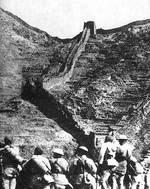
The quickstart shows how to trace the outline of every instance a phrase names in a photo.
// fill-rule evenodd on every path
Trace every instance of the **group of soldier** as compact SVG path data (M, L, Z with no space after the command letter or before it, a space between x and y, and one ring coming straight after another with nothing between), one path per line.
M128 189L146 189L150 188L150 184L148 183L149 172L149 158L148 156L143 159L139 162L132 154L133 149L125 135L121 135L116 140L113 135L108 135L105 139L100 148L98 161L96 162L92 159L86 146L78 146L75 153L73 158L68 162L64 157L64 153L63 149L59 148L54 148L52 152L53 152L53 157L50 159L44 156L43 150L39 147L35 147L33 156L28 160L23 159L19 154L18 147L14 146L11 139L7 137L4 138L4 146L0 148L1 160L1 167L0 188L5 189L64 189L68 188L73 189Z

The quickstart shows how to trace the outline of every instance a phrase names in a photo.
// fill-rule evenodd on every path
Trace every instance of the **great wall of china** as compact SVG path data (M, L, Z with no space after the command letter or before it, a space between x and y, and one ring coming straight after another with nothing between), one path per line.
M150 104L149 97L141 97L136 96L136 91L137 87L134 82L140 83L144 80L149 81L150 77L138 75L138 81L136 80L127 81L126 84L127 87L131 88L134 94L118 99L115 103L120 103L125 104L124 107L125 111L123 111L121 117L108 117L100 119L94 123L94 127L93 131L90 136L85 136L84 132L73 118L69 111L63 105L59 103L51 93L51 90L55 90L55 87L60 87L66 84L72 85L74 81L76 82L80 76L78 72L78 68L83 70L82 77L85 77L86 67L84 67L89 56L87 51L86 53L86 46L91 46L95 43L100 43L100 34L97 32L94 21L90 21L84 24L84 28L80 36L73 47L66 60L65 66L61 73L56 77L43 81L43 85L38 91L40 91L38 95L34 94L33 93L33 97L35 97L36 101L32 99L27 99L41 111L45 116L46 118L38 117L40 123L51 118L55 120L62 129L69 133L80 142L83 142L90 138L89 143L93 145L93 142L97 142L106 136L109 132L110 127L115 131L120 132L122 130L130 130L130 123L134 122L138 124L138 118L141 117L140 122L140 126L145 121L145 116L149 114ZM21 68L14 64L16 67L16 75L19 76L15 78L17 87L13 89L13 86L9 85L4 81L7 79L7 75L10 70L8 66L4 75L4 70L0 69L0 75L2 84L2 88L0 89L2 100L5 96L9 96L11 103L20 103L11 98L15 96L22 95L24 99L22 92L22 88L20 80L21 76ZM38 128L26 128L27 132L21 135L19 133L15 133L15 129L13 127L7 125L5 121L5 113L9 113L13 110L1 105L0 113L2 114L0 122L1 124L1 132L3 137L5 133L6 134L13 134L14 137L16 137L16 141L22 140L21 144L28 138L32 137L29 130L33 129L36 133L41 130L37 127ZM34 87L32 89L27 91L28 93L37 91ZM9 78L10 80L15 77L12 73ZM43 105L38 99L39 95L42 99ZM80 67L82 61L83 63L82 67ZM50 106L54 107L51 110ZM48 129L46 127L45 133ZM130 93L132 91L127 91ZM12 124L15 125L15 123Z

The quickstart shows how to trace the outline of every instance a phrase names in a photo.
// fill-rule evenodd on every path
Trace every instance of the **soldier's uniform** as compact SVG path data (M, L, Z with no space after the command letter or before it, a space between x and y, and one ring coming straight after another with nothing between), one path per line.
M142 165L138 162L136 160L135 165L135 167L136 175L132 177L132 181L131 186L132 189L138 189L136 188L143 189L144 189L145 182L144 184L145 179L144 176L145 176L144 173L144 169Z
M17 189L50 189L51 183L55 182L54 181L50 173L51 173L51 167L48 159L42 155L43 153L43 151L38 147L36 147L33 155L30 160L25 163L23 169L21 173L21 177L20 182L17 187Z
M0 143L0 188L3 188L2 173L3 175L2 171L3 173L3 167L2 160L3 162L2 155L4 148L4 143Z
M106 136L105 141L102 145L100 150L99 161L100 168L99 168L101 172L101 184L104 189L106 189L110 188L109 180L110 176L112 180L112 185L111 183L112 188L116 188L116 186L114 180L114 171L116 167L118 164L116 160L115 161L116 147L117 147L115 143L113 143L113 136Z
M124 189L124 181L125 175L127 171L127 160L128 160L132 157L132 153L133 147L129 144L127 142L127 137L124 135L120 135L119 139L118 137L119 143L119 144L116 151L116 160L118 161L118 165L115 172L116 172L116 179L118 186L119 189Z
M72 187L68 180L66 175L68 174L68 170L69 166L67 161L63 158L64 154L63 150L58 148L54 148L56 149L53 149L53 156L54 156L52 160L51 159L52 175L54 180L55 186L56 189L65 189L68 185L68 187Z
M82 146L80 146L77 150L77 152L76 157L72 160L69 171L70 177L71 182L75 189L95 189L96 187L96 176L97 168L93 160L89 158L88 158L86 154L87 154L88 150L86 147Z
M150 150L148 150L146 155L143 157L142 164L144 168L144 180L145 188L150 188L150 178L149 180L150 176Z
M16 179L19 173L19 164L22 164L23 160L19 154L19 148L16 147L12 145L12 141L7 137L4 138L5 144L4 151L2 153L2 161L3 171L2 169L3 185L4 189L15 189L16 187Z

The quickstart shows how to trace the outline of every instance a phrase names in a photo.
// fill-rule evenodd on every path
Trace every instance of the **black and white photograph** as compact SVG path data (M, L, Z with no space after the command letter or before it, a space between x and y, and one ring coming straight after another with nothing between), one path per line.
M150 189L150 0L0 0L0 189Z

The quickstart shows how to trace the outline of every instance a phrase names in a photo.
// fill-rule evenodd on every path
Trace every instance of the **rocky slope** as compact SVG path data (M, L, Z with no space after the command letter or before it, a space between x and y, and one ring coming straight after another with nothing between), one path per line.
M82 129L90 130L95 132L99 135L97 139L100 139L109 132L110 128L113 129L119 133L126 133L132 143L136 146L135 150L136 156L148 147L149 143L147 139L144 139L145 135L140 133L146 133L146 138L149 136L149 130L143 127L146 123L149 116L149 100L150 66L150 45L149 41L150 35L150 20L149 20L132 23L123 27L111 30L97 30L97 36L89 38L85 47L75 64L74 69L69 81L63 85L54 87L49 90L60 102L66 106Z
M54 117L48 118L38 110L38 108L25 100L28 96L32 98L30 94L26 94L26 98L22 99L23 89L27 82L31 84L38 80L42 80L43 75L52 77L58 74L72 46L73 41L69 40L63 40L49 36L46 32L40 30L32 27L17 17L8 12L0 9L0 78L0 127L1 133L0 135L1 141L5 135L13 136L16 144L22 147L22 153L26 154L27 156L33 152L33 148L37 145L41 145L46 146L46 149L49 153L52 146L63 146L67 145L66 150L73 149L72 146L76 146L76 143L70 134L65 132L56 122Z
M111 30L106 30L98 29L96 35L90 35L90 28L85 27L82 33L71 39L63 40L51 37L45 32L30 26L15 16L10 13L0 10L0 41L0 60L0 75L1 79L0 94L0 105L1 139L5 134L13 135L17 144L21 146L22 152L26 154L28 145L30 145L30 152L32 152L34 146L37 144L45 146L49 154L52 147L58 145L63 145L67 155L71 155L75 146L77 145L76 141L92 146L94 145L94 133L97 133L96 137L100 140L109 132L110 128L116 130L116 134L125 132L135 147L135 153L139 158L141 153L149 147L149 105L150 59L150 20L135 22L125 26Z

